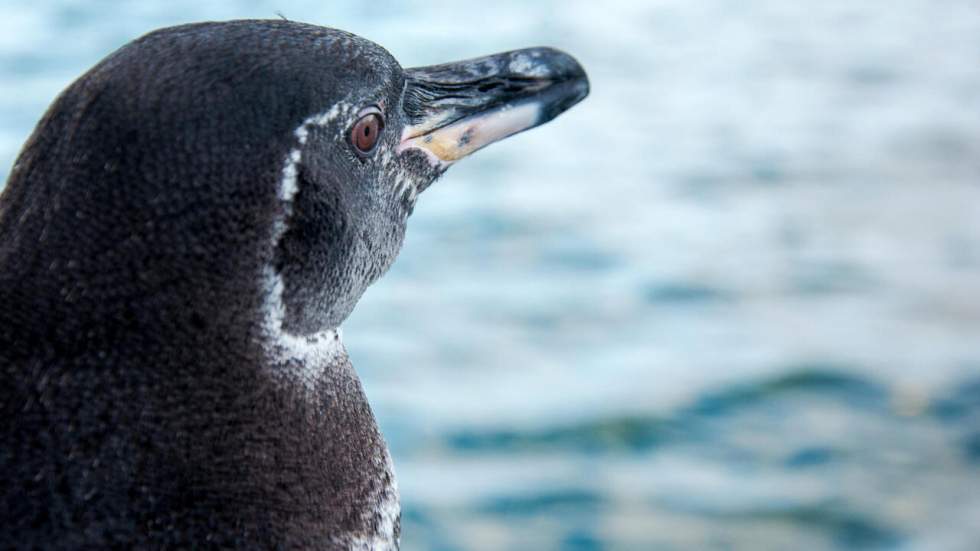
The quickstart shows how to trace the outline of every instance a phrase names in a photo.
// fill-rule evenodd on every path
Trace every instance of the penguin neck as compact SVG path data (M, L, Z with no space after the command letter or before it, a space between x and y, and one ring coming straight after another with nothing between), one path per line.
M270 268L266 273L266 297L262 324L263 346L271 378L280 382L283 389L310 405L324 424L324 428L331 438L323 442L321 461L325 472L343 488L340 492L325 499L333 510L346 509L354 515L354 520L347 532L337 536L337 543L352 549L396 550L400 529L400 508L397 484L390 455L360 382L343 345L341 328L331 328L307 335L295 335L284 329L285 305L282 300L283 279Z

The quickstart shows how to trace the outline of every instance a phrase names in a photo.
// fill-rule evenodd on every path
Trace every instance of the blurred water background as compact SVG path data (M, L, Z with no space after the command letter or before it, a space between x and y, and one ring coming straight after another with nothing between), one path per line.
M46 106L69 82L112 50L153 28L198 20L285 17L353 31L386 47L407 67L535 45L554 45L575 54L592 76L592 96L565 116L543 127L493 146L458 165L419 199L402 255L390 273L369 291L345 326L345 341L392 448L403 500L403 550L852 549L975 550L980 546L980 8L975 0L929 0L790 2L703 0L487 2L207 2L176 0L122 3L40 0L3 0L0 21L0 169L4 174Z

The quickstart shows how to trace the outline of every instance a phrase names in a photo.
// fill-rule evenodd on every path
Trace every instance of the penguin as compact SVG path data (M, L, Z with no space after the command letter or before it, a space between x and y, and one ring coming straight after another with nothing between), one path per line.
M388 270L399 250L418 196L454 162L495 141L545 123L587 96L589 79L573 57L552 48L532 48L428 67L405 69L382 47L347 32L290 21L247 20L184 25L151 32L107 56L62 92L41 119L16 160L0 199L0 371L0 542L22 548L249 548L390 550L400 545L399 498L390 455L341 340L341 326L367 287Z

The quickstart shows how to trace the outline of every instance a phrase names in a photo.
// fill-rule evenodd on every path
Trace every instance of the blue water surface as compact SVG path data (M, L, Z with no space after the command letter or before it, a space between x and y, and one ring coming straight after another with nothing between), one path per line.
M70 81L115 48L153 28L198 20L285 17L349 30L386 46L405 66L429 64L533 45L553 45L575 54L592 77L592 96L557 121L483 150L458 165L419 199L403 251L393 270L368 292L344 327L344 338L393 451L403 503L404 550L858 549L974 550L980 541L980 10L974 0L930 0L790 2L707 0L484 2L269 2L4 0L0 22L0 171L6 173L43 110Z

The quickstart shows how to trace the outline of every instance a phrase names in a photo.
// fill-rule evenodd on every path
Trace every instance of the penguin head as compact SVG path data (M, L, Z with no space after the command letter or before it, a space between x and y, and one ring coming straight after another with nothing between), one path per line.
M309 335L338 327L368 286L390 267L402 244L407 221L421 193L453 163L492 142L546 122L587 96L589 83L580 65L568 55L549 48L532 48L435 66L405 69L382 47L346 32L288 21L234 21L188 25L155 31L116 51L70 86L49 109L16 163L0 208L0 231L19 223L23 232L44 232L53 246L33 248L20 277L42 282L53 264L71 266L76 272L50 284L58 293L86 303L78 308L120 318L104 288L121 297L164 297L145 300L175 316L211 305L199 318L220 319L214 310L253 310L261 305L238 296L251 282L258 295L270 295L278 329L292 335ZM75 216L54 212L71 204ZM7 255L29 254L11 247Z
M586 96L589 84L581 67L568 55L549 48L534 48L430 67L403 69L383 48L367 41L341 35L355 45L340 59L331 60L346 67L343 82L323 104L322 111L310 114L295 132L298 143L287 162L284 174L286 193L294 193L285 229L277 248L276 269L283 279L284 329L292 333L306 334L337 326L346 318L365 289L389 268L402 245L407 221L419 196L454 162L497 140L546 122ZM373 63L357 63L356 59L372 59Z

